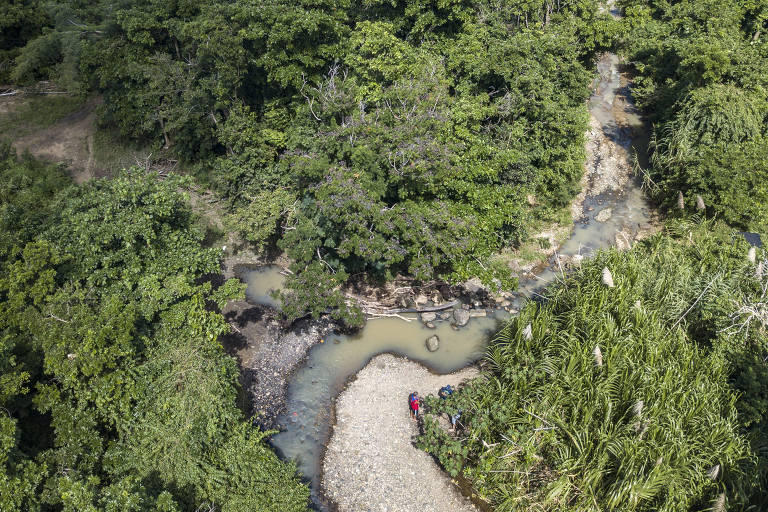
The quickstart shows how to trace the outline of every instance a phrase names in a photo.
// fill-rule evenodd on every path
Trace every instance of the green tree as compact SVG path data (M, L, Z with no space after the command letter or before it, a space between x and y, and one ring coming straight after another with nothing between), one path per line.
M0 486L4 508L83 510L193 510L205 504L228 510L304 510L308 499L308 488L300 483L293 467L280 461L263 443L264 434L248 424L235 403L238 373L234 360L225 353L217 338L230 328L218 311L228 299L241 295L244 286L232 279L216 289L202 276L219 271L219 251L202 247L203 232L199 232L182 190L186 182L176 176L163 180L133 170L110 180L94 180L79 188L64 188L47 198L56 216L37 222L36 204L27 203L27 197L45 198L60 178L47 167L6 159L4 173L22 175L13 198L30 212L16 210L18 224L39 222L38 230L14 241L14 248L4 253L0 276L0 300L3 365L0 395L8 415L0 424Z

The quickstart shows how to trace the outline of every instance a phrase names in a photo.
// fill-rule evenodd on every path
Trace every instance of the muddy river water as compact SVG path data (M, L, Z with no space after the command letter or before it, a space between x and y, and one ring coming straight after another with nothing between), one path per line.
M283 430L270 441L283 458L295 460L301 473L311 481L315 508L328 509L320 493L321 459L332 428L333 402L348 381L375 356L382 353L393 353L418 361L437 373L449 373L464 367L482 357L489 340L509 314L503 310L484 317L473 318L466 327L454 331L447 320L436 322L436 329L428 329L412 314L410 323L396 318L371 319L360 332L352 336L331 335L311 349L305 363L290 379L286 412L277 420ZM597 65L598 73L588 105L592 120L588 143L584 197L580 215L575 218L572 236L556 251L559 256L578 257L615 245L622 237L629 244L639 231L648 229L651 212L635 179L629 177L634 153L645 154L644 127L633 106L625 77L620 73L618 57L610 53L602 56ZM252 271L246 275L249 301L278 306L268 291L283 284L276 266ZM515 303L519 306L554 278L559 266L554 255L547 267L536 275L522 278ZM434 334L440 337L440 348L435 353L426 350L425 339Z

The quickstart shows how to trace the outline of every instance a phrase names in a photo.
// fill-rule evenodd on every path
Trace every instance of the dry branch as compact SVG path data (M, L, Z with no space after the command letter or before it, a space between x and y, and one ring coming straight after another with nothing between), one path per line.
M440 311L451 308L461 303L459 300L455 300L441 305L436 306L432 306L421 308L408 308L394 309L386 310L385 313L412 313L433 312Z

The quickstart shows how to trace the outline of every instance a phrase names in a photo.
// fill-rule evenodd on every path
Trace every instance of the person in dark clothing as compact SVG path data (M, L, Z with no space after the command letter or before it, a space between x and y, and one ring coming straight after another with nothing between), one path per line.
M450 416L450 422L453 429L455 429L456 428L456 424L458 420L461 416L462 412L460 409L456 414Z
M450 384L443 387L439 390L438 395L441 399L445 399L453 393L453 390Z

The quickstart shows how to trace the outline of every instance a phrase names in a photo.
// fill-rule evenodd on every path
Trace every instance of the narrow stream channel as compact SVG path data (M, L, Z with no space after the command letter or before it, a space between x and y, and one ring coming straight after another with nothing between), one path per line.
M401 355L420 362L436 373L449 373L471 364L482 356L490 338L509 314L501 311L486 317L473 318L467 326L457 331L452 329L447 320L436 322L436 329L427 329L413 314L411 323L390 317L370 320L361 332L353 336L333 335L311 349L305 364L290 379L286 413L278 419L283 431L273 437L271 443L283 458L295 460L301 473L311 481L313 503L318 510L328 510L320 494L321 462L324 447L331 433L333 402L348 381L376 355L386 353ZM629 162L634 154L644 155L646 151L646 131L631 102L625 77L620 73L618 56L609 53L602 56L597 65L599 77L595 81L593 94L589 102L590 113L599 124L596 155L587 164L599 175L603 159L609 157ZM558 249L558 254L566 256L583 255L614 245L618 234L623 233L630 241L638 231L649 228L651 211L635 179L624 182L622 190L611 190L585 197L584 216L575 221L573 235ZM280 286L281 280L275 267L251 271L247 276L249 300L261 303L270 303L268 289ZM520 304L555 278L557 266L553 256L547 268L535 277L521 279L516 302ZM440 350L430 353L425 346L425 339L433 334L440 336ZM611 209L610 219L597 221L598 213L607 208Z

